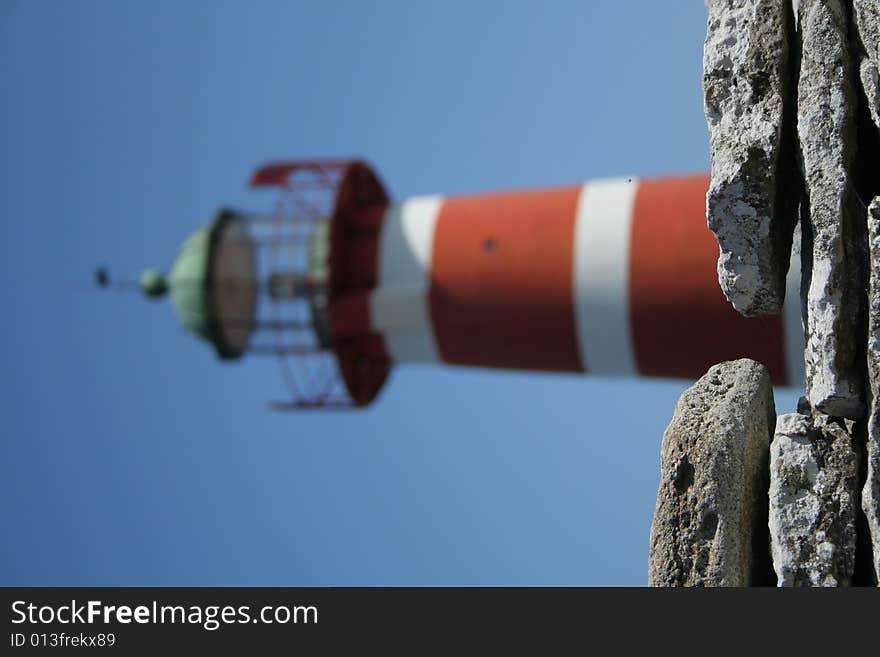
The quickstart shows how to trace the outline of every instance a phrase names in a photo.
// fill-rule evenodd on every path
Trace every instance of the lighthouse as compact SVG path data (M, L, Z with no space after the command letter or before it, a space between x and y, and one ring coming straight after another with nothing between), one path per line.
M790 267L784 314L745 319L727 303L716 280L717 243L705 223L707 175L645 179L633 177L590 181L571 186L454 197L431 195L392 201L376 173L362 161L299 161L267 164L252 174L250 186L277 188L275 209L263 214L222 207L210 223L188 237L167 273L149 269L141 276L140 287L149 298L169 296L183 326L212 346L220 360L236 360L253 353L278 357L289 398L273 405L279 409L366 406L377 397L393 367L408 363L432 363L519 370L638 377L696 378L719 361L749 356L765 365L778 386L803 384L803 337L799 301L799 266Z

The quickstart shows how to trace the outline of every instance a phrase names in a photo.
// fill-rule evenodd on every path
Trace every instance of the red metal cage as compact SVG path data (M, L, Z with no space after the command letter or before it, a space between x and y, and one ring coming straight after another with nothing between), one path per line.
M389 200L383 186L369 166L359 161L323 160L273 163L262 166L252 175L250 186L274 186L281 192L262 238L265 242L264 275L270 286L269 294L262 295L266 319L260 323L269 334L268 342L252 345L248 351L274 354L278 358L290 399L272 403L273 409L289 409L364 406L374 399L386 378L391 364L381 335L370 329L369 294L376 282L376 259L379 231ZM309 293L282 293L281 289L298 290L298 285Z

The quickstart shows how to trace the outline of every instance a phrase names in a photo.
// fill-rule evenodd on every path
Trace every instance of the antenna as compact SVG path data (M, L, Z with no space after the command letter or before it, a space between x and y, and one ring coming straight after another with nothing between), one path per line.
M96 287L100 289L112 289L118 292L124 292L141 290L143 287L141 283L129 280L122 280L114 281L111 276L109 271L106 267L100 266L95 268L93 276ZM161 294L148 294L148 296L161 296Z

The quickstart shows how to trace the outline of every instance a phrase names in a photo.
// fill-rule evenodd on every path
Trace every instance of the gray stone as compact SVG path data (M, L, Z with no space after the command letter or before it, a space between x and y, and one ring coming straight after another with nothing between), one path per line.
M707 197L707 223L719 242L718 276L722 291L737 311L747 316L780 312L785 297L785 285L796 207L786 201L783 178L792 167L787 113L792 111L788 44L790 12L787 0L707 0L708 19L703 58L704 108L710 135L711 159L711 182Z
M860 77L863 89L868 101L870 112L875 125L880 126L880 76L877 65L869 59L863 59L860 66Z
M752 360L743 359L715 365L681 396L670 424L664 433L661 451L661 477L650 538L649 581L650 586L740 586L772 584L774 580L767 552L767 501L769 445L775 423L775 410L770 377L764 366Z
M870 111L875 124L880 128L880 75L878 71L880 67L880 4L875 0L854 0L853 4L854 16L859 35L864 51L864 55L861 60L859 72L863 89L867 98Z
M869 314L868 347L867 355L870 392L870 412L868 422L868 436L866 454L867 463L866 480L862 492L862 508L866 518L873 548L873 564L875 579L880 583L880 197L873 200L868 209L868 244L870 257Z
M880 4L875 0L853 0L853 10L855 22L867 57L876 62L880 62Z
M804 306L806 332L805 367L808 399L813 408L830 415L857 419L864 416L865 407L861 397L862 384L859 329L860 323L856 264L858 260L856 227L864 221L851 178L856 143L855 96L851 81L852 65L849 51L847 14L841 0L800 0L797 10L802 43L802 55L798 88L798 136L806 188L806 200L802 207L802 228L810 245L805 251L804 269L808 284Z
M825 416L812 417L798 414L779 415L770 456L770 502L769 521L772 559L779 586L845 586L850 584L855 565L859 459L847 427L832 422Z

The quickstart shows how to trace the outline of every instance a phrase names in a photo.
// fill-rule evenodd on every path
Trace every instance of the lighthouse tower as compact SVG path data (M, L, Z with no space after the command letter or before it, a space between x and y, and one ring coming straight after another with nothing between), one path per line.
M655 179L619 178L550 189L459 197L425 196L392 202L376 174L362 161L303 161L265 165L252 175L252 187L276 186L280 195L272 214L254 214L226 208L186 240L167 275L150 269L141 276L141 289L150 297L169 295L184 327L211 344L221 359L234 360L251 353L278 357L290 397L277 408L365 406L377 396L394 364L414 362L619 376L696 378L719 361L747 356L766 364L776 385L800 385L803 378L803 339L798 298L798 267L791 267L784 315L747 318L736 313L722 295L716 279L717 244L705 224L705 198L710 178L704 175Z

